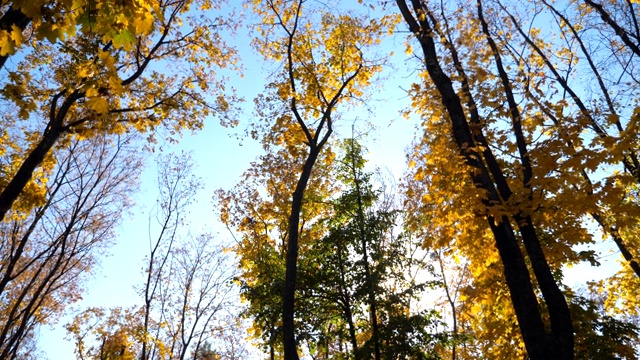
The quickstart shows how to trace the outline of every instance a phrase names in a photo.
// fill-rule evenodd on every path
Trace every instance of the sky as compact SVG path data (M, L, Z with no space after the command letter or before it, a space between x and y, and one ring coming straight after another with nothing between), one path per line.
M203 179L204 188L199 191L194 203L189 208L191 229L195 234L207 229L217 235L218 240L229 243L231 236L227 229L216 219L215 210L216 205L212 197L216 189L231 189L254 159L262 153L262 148L257 142L249 138L239 138L253 116L253 98L264 88L264 79L274 70L273 65L259 62L260 56L250 48L250 36L245 29L240 29L236 37L228 39L237 49L242 60L243 76L229 72L230 79L229 83L245 101L240 104L239 126L235 128L223 128L216 119L209 119L201 131L183 134L179 143L158 143L157 152L171 153L192 152L195 167L194 174ZM156 183L157 170L154 161L154 154L149 155L141 180L141 188L134 196L136 204L131 215L126 217L117 231L117 242L88 281L82 300L67 309L67 315L54 325L41 328L38 337L38 348L48 360L65 360L74 358L72 341L65 339L66 333L63 326L71 320L75 314L89 307L123 307L140 304L141 300L134 288L144 282L141 272L143 261L149 250L148 216L157 198ZM412 67L404 65L404 35L397 38L389 39L382 48L387 52L394 52L396 60L393 67L386 67L384 73L384 85L375 93L371 102L373 113L356 109L343 116L342 129L350 129L352 124L368 133L363 142L368 150L369 167L388 169L398 181L405 168L405 150L412 140L417 124L417 119L405 119L399 112L410 103L404 90L411 79ZM350 136L350 132L337 135ZM373 127L366 126L365 122L371 123Z
M136 206L131 217L124 220L118 231L117 243L112 249L88 284L82 300L72 306L71 314L88 307L101 307L124 306L138 304L140 300L133 287L142 284L141 270L144 257L148 252L148 215L155 200L156 193L153 187L157 170L151 161L142 175L143 184L143 189L135 196ZM260 147L251 140L243 141L241 146L233 136L233 132L214 124L193 135L185 136L179 145L167 147L164 151L192 151L196 168L194 173L205 180L205 188L199 192L195 203L189 207L191 225L194 231L209 229L223 241L230 241L230 235L214 216L215 204L212 199L214 189L220 188L229 189L239 180L242 173L260 152ZM378 138L369 144L371 164L388 167L398 179L404 164L404 150L411 137L407 138L407 143L403 140L411 126L411 121L399 119L379 131L399 135ZM60 360L73 359L73 344L62 340L66 335L62 325L72 317L67 317L52 330L46 327L40 331L39 346L45 353L49 360Z
M221 127L215 119L210 119L204 129L193 134L184 134L179 144L160 144L164 153L190 151L196 166L194 173L203 179L205 187L199 192L195 202L189 207L191 227L196 233L202 230L211 230L222 241L230 241L231 236L226 228L218 222L214 212L216 205L212 198L216 189L230 189L261 151L261 146L251 139L238 139L235 135L242 134L253 115L253 98L262 91L265 78L273 71L273 65L260 62L259 57L249 46L250 37L246 29L240 29L236 37L227 39L238 49L244 70L244 78L229 72L230 82L244 99L238 127L230 129ZM153 156L149 156L147 166L141 177L142 185L140 191L134 195L136 205L131 216L124 219L118 230L117 242L96 272L86 284L86 290L81 301L71 306L66 317L53 327L46 326L39 331L38 347L49 360L62 360L73 359L73 344L65 338L66 334L62 326L77 312L88 307L107 307L136 305L141 302L133 287L142 284L141 272L144 257L148 252L149 237L148 230L148 217L157 195L155 189L156 170ZM406 167L405 151L412 141L419 123L417 118L404 119L399 113L410 104L405 91L411 82L418 81L415 61L406 60L404 45L405 33L386 41L380 49L397 54L392 58L393 66L385 67L383 86L374 94L373 113L355 109L344 118L343 128L348 129L354 120L359 127L367 121L374 124L364 142L368 150L369 167L388 168L397 180L401 177ZM603 276L607 272L581 265L567 271L568 283L579 282L586 274ZM617 256L608 256L606 265L612 267ZM605 253L609 250L602 248Z

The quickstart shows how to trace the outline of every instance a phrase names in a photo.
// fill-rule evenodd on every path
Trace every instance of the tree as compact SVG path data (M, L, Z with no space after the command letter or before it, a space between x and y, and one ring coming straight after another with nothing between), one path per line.
M531 358L573 358L573 331L567 303L554 278L542 249L531 216L517 209L515 213L493 214L487 210L486 219L495 239L503 266L512 301L528 353ZM438 25L430 9L423 3L416 1L412 2L413 14L404 1L397 1L398 6L411 31L420 41L428 73L437 89L451 125L454 140L460 154L464 158L475 187L484 191L483 204L488 208L509 200L513 193L502 170L483 133L479 116L475 106L470 104L474 100L469 90L464 69L458 65L457 71L462 80L463 97L458 95L449 76L444 72L437 53L434 39ZM511 84L504 83L511 111L513 131L517 139L524 175L524 188L530 190L531 167L517 109L511 93ZM524 255L521 251L513 228L512 221L517 225L538 283L544 295L544 300L549 311L553 333L547 333L538 305ZM481 3L478 1L478 15L486 34L486 23L483 18ZM493 44L497 67L502 74L502 64ZM451 51L453 59L457 62L456 48L449 46L446 50ZM465 105L461 98L466 98L468 102L469 116L465 113ZM492 43L490 36L487 42Z
M27 216L2 223L0 230L3 240L0 250L0 300L0 358L7 359L22 358L24 347L38 327L55 321L68 305L79 299L85 276L99 262L99 257L113 241L117 224L132 204L129 200L128 194L134 186L141 169L141 160L133 153L131 138L111 136L84 141L75 141L57 153L57 167L46 188L45 202Z
M431 267L425 262L426 252L421 257L420 244L408 229L400 233L398 223L401 212L393 199L393 194L385 193L388 188L388 184L381 184L379 189L374 189L372 174L365 172L364 148L352 138L343 142L343 157L338 161L336 175L345 187L334 202L335 213L328 222L330 233L320 244L328 244L339 255L332 262L330 254L324 259L313 259L327 265L320 266L319 279L330 274L339 274L338 278L327 278L319 283L325 285L324 293L332 293L332 287L337 287L340 295L336 297L342 305L344 319L348 323L354 358L394 359L399 358L424 359L431 358L434 346L442 340L434 329L438 323L435 312L422 309L417 303L427 288L434 285L430 279ZM364 308L368 308L368 326L359 325L355 330L353 315ZM332 263L337 265L335 269L331 269Z
M146 34L151 30L154 16L158 16L159 7L157 2L148 3L143 1L133 1L125 3L115 3L107 1L80 2L74 1L50 1L46 0L32 1L15 0L3 4L2 13L0 20L0 69L4 66L8 57L16 53L24 46L35 40L40 41L46 39L53 43L59 40L63 40L75 37L78 30L84 35L95 33L104 39L105 43L112 41L121 42L124 38L131 37L135 34ZM28 27L29 32L24 36Z
M376 241L380 236L379 232L383 232L393 220L393 214L380 214L381 218L365 219L365 213L366 207L370 206L373 198L371 189L367 188L368 176L361 173L364 165L362 157L362 150L357 147L352 138L348 145L347 154L343 162L345 179L348 179L347 184L352 185L355 204L354 215L357 232L356 236L359 240L359 253L361 257L360 263L364 272L364 284L371 325L374 360L381 360L381 341L379 328L376 295L376 286L381 279L379 274L372 274L372 261L376 256L368 253L372 250L377 250L375 245L370 249L371 243ZM376 230L378 226L382 227Z
M267 143L281 144L292 157L299 157L302 168L292 194L286 233L286 266L284 287L282 295L282 328L285 359L298 359L294 327L295 305L300 229L300 215L303 210L303 200L314 166L333 132L336 107L350 99L360 96L374 74L379 71L380 65L364 59L362 48L375 44L388 23L388 19L364 19L359 16L337 15L321 10L316 15L305 9L306 3L302 1L269 1L254 1L254 11L262 17L264 23L259 27L260 39L256 41L257 47L265 58L283 62L283 69L269 86L273 92L266 99L266 109L274 106L268 103L272 98L277 107L271 122L274 135L267 136Z
M211 348L211 344L207 342L194 353L193 359L196 360L217 360L221 357L217 354L217 352Z
M233 269L221 245L208 233L195 237L184 235L182 229L187 222L186 209L200 187L200 181L191 174L193 164L187 155L179 157L171 156L160 159L158 181L159 189L158 210L157 214L158 236L150 237L149 252L144 269L145 281L140 287L142 305L127 309L117 308L107 309L91 308L81 312L66 328L76 345L76 354L79 359L102 359L107 354L116 354L117 358L126 357L141 359L187 359L194 354L201 356L211 350L232 358L242 358L247 352L234 335L243 325L230 317L234 311L231 301L235 289L231 282L233 275Z
M139 344L140 325L139 318L142 313L118 307L107 310L100 308L88 308L74 318L73 322L66 325L67 333L72 334L75 345L76 359L97 359L132 360L137 358L136 354L140 351Z
M5 159L0 180L0 220L11 210L17 216L42 203L42 187L53 165L50 153L59 144L63 145L73 138L89 138L103 133L122 134L129 131L152 132L163 127L171 136L184 129L200 129L205 118L214 113L223 113L230 107L218 90L224 88L216 79L214 68L222 67L231 61L232 51L219 41L217 30L224 20L207 18L189 12L192 0L179 1L159 1L144 5L138 3L145 11L105 2L95 14L105 11L110 14L98 21L93 18L94 12L70 11L70 14L86 14L87 28L81 36L71 37L54 45L35 41L31 50L9 75L2 89L2 101L10 111L1 120L8 138L1 152ZM183 59L184 69L173 67L176 71L161 71L154 67ZM66 28L53 23L46 25L58 32ZM76 2L63 2L64 6L82 9ZM210 8L213 4L203 0L201 7ZM75 29L74 20L69 20L69 31ZM204 96L213 90L213 101ZM184 20L188 25L188 29L180 27ZM15 4L25 11L26 6ZM119 11L125 11L127 15L121 16Z
M155 225L149 218L150 234L149 253L145 269L146 279L141 291L144 302L142 310L144 317L142 328L144 336L141 340L140 360L153 359L156 352L164 353L168 352L164 348L170 346L172 355L175 343L178 339L175 333L171 345L162 343L165 339L160 338L159 325L164 319L151 325L154 308L158 307L163 319L165 307L171 307L170 297L172 295L166 282L175 285L175 278L173 278L173 258L179 253L176 249L179 238L179 229L187 220L185 216L186 208L193 200L197 192L202 185L192 174L193 164L188 156L184 154L180 157L172 156L166 156L158 160L158 176L157 181L159 192ZM151 225L159 226L159 233L152 242ZM186 296L182 301L188 301L187 295L191 291L185 287L186 295L179 289L178 294ZM157 344L149 344L147 339L160 341L161 349L157 349ZM197 269L191 268L186 269L186 276ZM197 248L195 252L197 257L202 249ZM179 326L184 325L184 316ZM179 329L172 329L173 332L179 332ZM186 351L185 347L180 352Z
M634 48L623 40L634 33L635 5L630 2L612 2L606 12L618 13L617 27L595 17L599 5L590 2L561 5L540 1L523 2L517 8L507 7L499 1L478 1L472 6L455 7L445 3L437 5L421 1L396 1L401 14L420 45L429 83L413 87L414 107L424 118L425 132L413 157L415 179L425 185L431 192L414 194L426 208L433 211L435 226L445 237L430 241L429 246L442 247L453 238L457 255L470 258L470 271L487 311L505 297L497 292L500 287L486 288L481 286L506 281L512 305L499 306L508 322L513 308L529 358L572 358L574 354L571 310L560 286L563 265L583 260L594 261L593 253L574 251L571 246L593 242L592 236L584 224L584 216L590 216L613 238L633 269L633 256L626 245L635 241L634 237L621 237L637 220L637 203L633 188L635 170L637 105L629 91L638 87L632 72ZM539 27L543 14L554 20L553 26ZM504 350L517 347L506 340ZM489 246L487 229L496 245ZM463 223L464 229L445 229Z

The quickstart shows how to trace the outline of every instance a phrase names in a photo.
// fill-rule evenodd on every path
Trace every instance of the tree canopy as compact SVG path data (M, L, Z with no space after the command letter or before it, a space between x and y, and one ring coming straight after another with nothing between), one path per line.
M272 359L453 359L638 359L640 355L640 237L640 4L633 0L502 1L361 0L357 1L263 0L216 2L205 0L14 0L0 6L0 359L36 358L37 330L70 314L67 306L92 289L88 279L118 237L118 223L141 207L134 203L145 161L158 157L158 196L149 232L135 306L83 308L66 326L78 359L234 359L260 355ZM190 157L163 154L187 132L213 126L212 120L236 129L239 140L257 142L261 150L232 187L208 189L213 208L205 231L188 228L191 205L200 201L203 184L215 180L193 178ZM393 136L406 144L403 173L386 177L374 139ZM620 258L616 269L575 282L566 278L572 266L596 268L611 254ZM252 100L234 90L244 72L265 81ZM384 131L389 111L415 124L413 132L389 133ZM229 153L208 152L208 158L235 157Z

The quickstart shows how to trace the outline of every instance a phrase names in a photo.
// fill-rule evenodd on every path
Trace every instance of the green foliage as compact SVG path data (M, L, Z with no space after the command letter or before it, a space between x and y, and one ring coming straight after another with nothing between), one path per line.
M576 296L571 299L571 309L577 336L576 340L575 357L579 359L607 360L620 359L634 360L638 358L638 347L640 343L640 329L633 323L610 316L604 311L603 304L598 302L597 297L588 298Z
M363 156L364 148L352 139L341 143L342 154L336 164L336 178L340 179L343 189L332 202L333 214L325 222L328 234L310 247L301 258L300 289L302 308L324 309L324 315L304 324L313 324L309 334L317 333L325 329L335 329L333 334L325 333L324 344L334 342L333 349L351 346L351 356L358 358L370 358L374 356L376 340L384 358L430 359L435 357L433 348L444 339L436 329L439 323L437 312L430 310L419 310L418 302L425 290L435 284L424 279L430 272L429 266L412 251L418 249L420 245L406 233L397 234L400 212L381 189L374 189L373 174L364 171L366 161ZM409 278L410 273L420 272L420 277ZM351 331L354 338L351 342L345 341ZM375 321L371 312L373 307L375 314ZM339 346L340 340L348 344ZM377 338L372 331L379 331Z

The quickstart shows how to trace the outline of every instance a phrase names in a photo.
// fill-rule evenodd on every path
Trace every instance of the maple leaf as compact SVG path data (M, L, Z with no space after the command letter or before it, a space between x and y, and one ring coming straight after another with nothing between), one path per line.
M105 98L98 96L94 96L96 97L91 97L87 102L87 106L91 109L95 111L100 114L105 114L109 111L109 106L108 102Z
M18 27L16 25L12 25L12 30L10 36L11 40L17 45L21 45L23 41L23 37L22 30Z
M0 56L4 56L8 54L12 54L15 50L15 48L14 43L5 37L4 39L0 39Z
M115 34L111 39L113 43L116 48L122 48L127 51L129 51L136 40L135 36L127 29L125 29Z
M154 18L153 17L149 12L145 12L140 16L135 18L133 22L133 24L135 28L137 33L141 33L143 34L149 32L153 27Z

